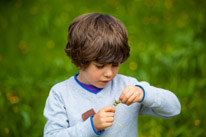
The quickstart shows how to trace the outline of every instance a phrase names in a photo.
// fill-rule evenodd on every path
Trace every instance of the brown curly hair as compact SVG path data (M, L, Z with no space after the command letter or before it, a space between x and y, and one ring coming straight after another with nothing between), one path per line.
M68 32L68 42L66 46L65 51L70 58L71 58L73 63L80 69L84 69L88 67L88 66L91 61L95 61L101 64L120 64L126 61L129 56L130 48L128 44L128 35L127 31L125 27L119 20L112 16L106 14L94 13L85 14L80 16L73 20L69 27Z

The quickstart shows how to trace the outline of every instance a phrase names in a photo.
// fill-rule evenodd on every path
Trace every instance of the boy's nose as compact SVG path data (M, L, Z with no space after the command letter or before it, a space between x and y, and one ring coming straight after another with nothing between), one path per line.
M107 77L111 77L113 74L112 68L107 68L104 73L104 76Z

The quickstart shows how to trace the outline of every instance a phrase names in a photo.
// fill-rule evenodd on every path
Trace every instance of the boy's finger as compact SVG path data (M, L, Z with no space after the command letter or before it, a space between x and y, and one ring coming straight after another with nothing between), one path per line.
M127 92L129 89L128 85L122 92L119 98L119 99L123 99L123 97L126 91Z
M126 102L127 105L130 105L135 102L135 100L137 96L137 94L133 93L130 97Z
M106 115L108 117L114 117L114 112L107 112Z
M113 123L111 122L107 122L103 125L106 127L109 127L113 125Z
M105 120L107 123L112 122L114 121L114 117L108 117L106 118L105 119Z
M115 112L115 108L112 106L107 106L103 108L105 112Z
M129 90L123 93L122 94L123 97L122 98L120 101L123 103L126 103L128 99L132 96L132 92L129 88Z
M131 93L129 93L131 89L131 86L127 86L122 92L119 98L120 102L121 101L123 100L125 96L131 96L129 94Z

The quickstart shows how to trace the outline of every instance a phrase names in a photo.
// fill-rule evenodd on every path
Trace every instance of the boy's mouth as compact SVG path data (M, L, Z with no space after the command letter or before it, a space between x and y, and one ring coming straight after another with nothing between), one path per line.
M108 80L106 81L100 81L103 83L108 83L110 81Z

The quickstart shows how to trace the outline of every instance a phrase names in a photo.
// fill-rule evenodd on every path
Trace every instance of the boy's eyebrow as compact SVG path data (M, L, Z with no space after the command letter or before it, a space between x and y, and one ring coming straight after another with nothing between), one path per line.
M105 64L103 63L95 62L94 60L94 64L103 65Z

